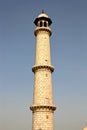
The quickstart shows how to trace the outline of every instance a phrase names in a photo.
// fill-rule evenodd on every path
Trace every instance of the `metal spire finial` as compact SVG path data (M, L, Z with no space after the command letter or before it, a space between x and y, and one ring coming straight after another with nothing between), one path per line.
M42 10L42 13L44 13L44 10Z

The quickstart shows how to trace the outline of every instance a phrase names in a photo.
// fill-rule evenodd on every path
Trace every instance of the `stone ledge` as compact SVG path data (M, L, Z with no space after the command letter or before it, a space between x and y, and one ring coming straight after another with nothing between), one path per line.
M54 67L50 65L51 66L47 65L34 65L32 68L32 70L34 73L38 70L42 70L40 69L46 70L46 69L51 71L52 73L54 71Z
M32 105L31 107L30 105L30 110L34 111L41 110L48 110L55 111L56 110L56 106L54 105Z

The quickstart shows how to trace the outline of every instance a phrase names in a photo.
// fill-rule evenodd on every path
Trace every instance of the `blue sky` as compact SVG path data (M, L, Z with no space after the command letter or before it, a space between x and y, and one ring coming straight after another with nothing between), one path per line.
M82 130L83 127L87 125L87 0L43 0L45 1L39 0L35 1L23 0L0 0L0 130L30 130L32 127L32 112L27 108L32 104L33 94L33 87L34 75L31 70L32 66L34 65L35 49L35 37L33 33L35 26L33 23L34 20L40 12L44 9L45 11L51 18L53 22L51 27L53 34L51 37L51 51L52 63L55 68L53 75L53 85L54 103L56 104L57 108L54 115L55 119L55 130Z

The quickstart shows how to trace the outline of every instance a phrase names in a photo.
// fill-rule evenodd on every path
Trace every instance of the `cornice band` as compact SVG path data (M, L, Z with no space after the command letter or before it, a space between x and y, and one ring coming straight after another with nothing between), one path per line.
M34 111L39 110L45 110L43 109L54 111L56 110L56 106L54 105L51 106L51 105L46 106L48 105L38 105L40 106L36 105L32 105L31 107L30 105L30 110Z
M32 68L32 70L34 73L39 70L41 69L45 69L46 71L46 69L51 71L52 73L54 71L54 67L50 65L51 66L47 65L34 65Z

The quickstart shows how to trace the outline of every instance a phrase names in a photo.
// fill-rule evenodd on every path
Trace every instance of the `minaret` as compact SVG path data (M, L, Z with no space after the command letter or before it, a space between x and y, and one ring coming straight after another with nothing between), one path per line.
M32 70L34 73L34 92L33 103L30 107L30 108L32 111L32 130L54 130L54 122L53 115L56 108L54 104L53 103L52 86L52 72L54 71L54 67L51 64L50 47L50 37L52 33L50 26L52 22L48 15L43 12L35 19L35 21L34 22L36 26L34 33L36 37L36 51L35 64L32 68Z

